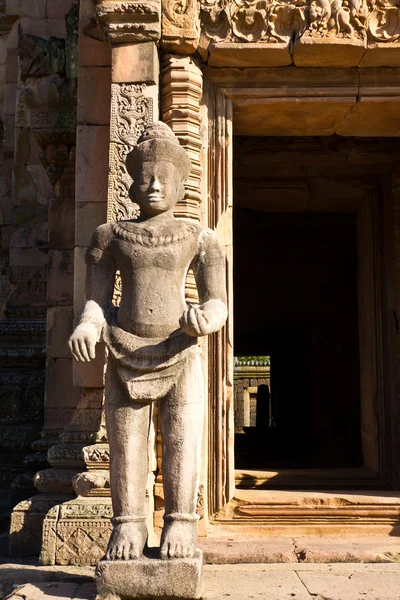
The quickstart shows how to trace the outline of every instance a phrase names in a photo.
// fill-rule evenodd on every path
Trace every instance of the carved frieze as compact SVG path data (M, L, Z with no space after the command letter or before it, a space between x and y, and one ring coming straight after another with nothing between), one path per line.
M199 0L201 31L200 47L206 49L210 43L226 42L231 43L267 43L271 44L285 42L292 46L294 41L304 35L314 38L335 38L351 40L378 42L396 42L400 37L400 7L390 0L215 0ZM168 11L171 0L165 0L163 11Z
M159 41L161 34L161 0L142 0L130 1L108 0L94 0L97 19L99 24L110 43L134 43L152 41Z

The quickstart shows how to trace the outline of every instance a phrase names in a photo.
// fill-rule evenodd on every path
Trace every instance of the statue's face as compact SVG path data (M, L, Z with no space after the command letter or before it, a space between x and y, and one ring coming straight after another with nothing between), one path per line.
M153 216L165 212L174 207L181 194L182 184L180 175L174 164L164 161L158 162L147 162L143 163L142 167L136 178L133 186L135 199L141 209L141 213L145 216Z

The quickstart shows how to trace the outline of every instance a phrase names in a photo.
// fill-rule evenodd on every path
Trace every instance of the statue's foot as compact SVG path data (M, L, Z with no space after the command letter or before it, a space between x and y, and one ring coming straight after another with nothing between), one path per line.
M190 558L194 556L197 544L197 521L193 522L174 520L165 522L162 534L161 540L160 555L162 559L177 558Z
M123 560L136 559L142 556L148 533L146 525L144 522L128 522L124 523L116 524L113 529L108 545L106 553L106 560Z

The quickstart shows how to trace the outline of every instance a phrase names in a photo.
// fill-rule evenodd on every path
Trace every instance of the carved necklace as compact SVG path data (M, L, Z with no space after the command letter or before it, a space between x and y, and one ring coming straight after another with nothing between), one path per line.
M130 242L134 244L139 244L143 246L154 247L175 243L186 239L195 233L198 229L195 224L185 223L182 222L180 229L172 234L164 235L155 235L150 227L146 228L130 221L120 221L112 224L112 228L113 234L119 238Z

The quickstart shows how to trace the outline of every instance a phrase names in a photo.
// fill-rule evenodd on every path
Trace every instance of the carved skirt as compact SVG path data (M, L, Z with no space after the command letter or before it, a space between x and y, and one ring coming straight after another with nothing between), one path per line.
M143 338L130 333L120 328L116 323L116 311L112 311L107 319L108 323L103 327L103 339L108 347L111 359L115 364L118 377L133 401L150 401L159 399L167 395L178 379L184 368L198 351L198 339L187 335L179 329L167 338Z

